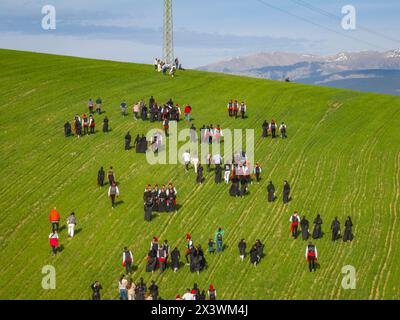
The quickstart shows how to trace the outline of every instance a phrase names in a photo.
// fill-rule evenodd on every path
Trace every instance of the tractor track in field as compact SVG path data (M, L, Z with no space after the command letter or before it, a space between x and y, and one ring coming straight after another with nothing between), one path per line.
M393 240L394 236L397 231L397 211L399 200L400 184L399 180L400 172L400 153L399 153L396 160L395 167L395 174L393 180L394 189L393 195L393 199L390 204L390 209L391 215L393 221L391 224L390 238L389 235L389 231L385 243L385 250L387 253L387 257L384 262L379 278L379 282L381 283L385 274L386 274L386 279L383 284L382 293L382 299L384 298L385 292L390 275L390 270L387 271L389 262L388 261L392 251L393 245ZM389 246L386 246L388 242Z

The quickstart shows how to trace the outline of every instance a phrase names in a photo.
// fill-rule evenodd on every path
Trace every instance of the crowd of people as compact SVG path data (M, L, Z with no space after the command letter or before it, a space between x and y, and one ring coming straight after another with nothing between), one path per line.
M262 165L256 163L252 172L250 164L244 151L233 153L231 161L225 161L220 154L207 154L205 159L207 173L214 164L215 183L220 184L223 180L227 184L231 183L229 195L243 197L249 193L249 186L253 181L252 175L258 184L261 180ZM118 286L121 300L160 300L157 286L153 280L148 289L142 277L137 284L132 280L133 252L126 246L122 254L122 262L126 275L121 276ZM147 106L143 100L134 103L132 108L134 119L161 123L168 138L169 121L180 121L182 118L181 107L170 99L164 104L158 104L152 95ZM143 196L145 221L151 221L155 212L177 212L177 191L171 182L167 185L149 185L145 188ZM167 239L161 243L155 235L151 241L149 250L147 254L145 271L153 273L157 271L163 273L169 268L175 272L183 265L178 247L171 249ZM73 121L73 129L68 121L64 126L65 137L75 133L78 137L95 133L94 112L99 116L102 112L102 101L100 97L94 102L89 98L89 113L81 116L76 114ZM301 217L295 212L289 219L291 236L296 239L300 233L303 240L307 241L311 237L315 240L323 238L322 226L323 222L319 213L313 223L314 227L312 233L309 232L309 223L305 216ZM190 272L198 274L207 268L206 256L200 244L194 245L191 235L187 233L184 257ZM264 245L259 238L247 253L247 245L245 239L241 239L238 245L240 261L244 261L248 255L251 265L257 266L264 256ZM108 196L111 200L112 209L116 206L116 199L120 194L112 166L106 173L102 166L99 171L97 180L99 187L103 187L106 175L108 179ZM149 142L144 134L135 136L134 145L137 153L145 153L149 147L154 151L158 151L162 145L162 131L157 131ZM200 143L222 143L223 131L218 123L215 127L211 124L200 128ZM202 184L204 180L204 169L197 155L185 151L182 156L185 166L185 172L189 171L192 164L196 175L196 183ZM274 119L269 123L265 120L262 126L262 137L286 138L286 125L283 121L279 126ZM58 211L54 208L50 213L50 221L52 225L52 231L49 237L52 254L55 255L59 246L59 239L58 235L60 219ZM222 253L225 247L224 240L225 232L220 226L208 242L208 254ZM227 105L229 117L246 119L247 107L245 102L231 99ZM177 295L176 300L205 300L207 293L195 284L192 290L188 288L182 296ZM318 255L316 246L311 241L306 247L306 257L310 271L316 271ZM176 70L180 66L178 60L170 67L158 58L153 65L156 71L170 74L173 78ZM341 236L340 222L336 216L331 225L332 241L337 241ZM68 238L74 237L74 229L77 221L73 211L67 218ZM345 223L343 241L347 242L353 239L351 218L349 216ZM102 285L96 280L91 286L93 300L100 300ZM289 183L285 180L283 186L282 198L284 205L291 200ZM274 202L276 198L275 187L270 180L267 189L267 202ZM192 107L188 103L183 108L185 121L190 122ZM196 126L192 124L190 128L190 142L197 142ZM216 300L216 291L212 283L207 292L209 300ZM124 138L125 150L130 150L132 139L129 131ZM127 115L127 103L123 100L120 105L122 117ZM108 132L108 117L103 119L103 132Z

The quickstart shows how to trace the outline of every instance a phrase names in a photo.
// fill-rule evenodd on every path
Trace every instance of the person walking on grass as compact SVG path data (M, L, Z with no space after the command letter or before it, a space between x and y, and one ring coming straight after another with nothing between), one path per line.
M185 172L187 173L189 171L189 167L191 159L191 158L190 154L188 150L187 150L182 154L182 158L185 165Z
M97 180L98 186L102 187L104 184L105 172L103 168L102 166L98 172L98 175Z
M210 284L209 291L208 289L208 294L209 300L216 300L217 296L217 293L213 285L214 284Z
M353 234L352 232L353 224L351 219L349 215L345 223L345 229L343 239L344 242L351 242L353 239Z
M128 132L125 136L125 150L130 150L131 138L130 131L128 131Z
M120 278L119 283L119 288L120 300L128 300L127 285L128 282L124 275L123 274Z
M307 244L305 256L308 263L309 269L310 272L314 271L315 273L316 269L316 262L318 258L318 255L316 246L311 242L308 245Z
M92 98L90 98L88 103L89 113L90 114L94 113L93 112L93 110L94 104Z
M131 251L126 247L124 247L122 258L122 263L126 270L126 273L129 274L131 273L131 266L133 262L133 256Z
M58 231L59 229L60 214L59 213L56 208L55 206L50 212L49 219L51 223L52 227L52 231Z
M130 278L127 285L128 300L135 300L135 295L136 285L132 279L133 278Z
M74 237L74 230L77 222L76 221L75 213L73 211L68 218L67 220L68 232L68 237L70 238Z
M101 113L102 104L102 100L99 96L96 100L96 113L100 115Z
M124 118L126 114L126 102L123 100L120 105L121 113L121 114Z
M216 243L216 252L222 252L223 250L223 241L224 231L220 226L217 231L215 233L214 239Z
M245 241L245 239L241 239L241 240L238 245L240 257L241 261L243 261L245 257L246 253L245 253L247 245Z
M298 229L300 222L300 218L297 213L297 211L296 210L292 216L291 216L289 220L291 224L290 226L291 234L294 239L296 239L298 234Z
M262 171L261 167L258 162L257 162L254 168L254 175L256 179L257 183L259 183L261 179L260 174L261 176L261 171Z
M108 192L108 196L111 200L112 204L112 208L115 208L115 198L118 197L119 197L119 189L115 182L112 182L111 186L109 188Z
M340 235L340 222L339 222L337 217L336 216L331 225L332 237L332 241L335 241L339 239Z
M106 116L103 121L103 133L107 133L109 130L109 120L107 116Z
M57 252L57 250L59 246L59 237L57 231L58 230L55 230L51 232L49 236L49 241L52 251L52 255L55 256Z
M188 104L187 104L184 109L185 116L185 120L189 122L190 122L190 117L191 109L192 109L190 105Z
M98 281L96 281L91 285L92 293L92 300L101 300L101 296L100 291L101 290L103 289L101 285Z
M176 246L172 252L171 251L171 255L172 267L174 272L177 272L179 267L180 253L177 247Z
M285 179L283 189L283 203L286 204L290 201L290 191L291 189L289 184Z
M114 182L115 182L115 174L113 170L113 167L111 166L108 172L108 177L109 185L113 184L111 183Z
M90 134L94 134L95 132L95 121L93 116L91 114L89 117L89 122Z

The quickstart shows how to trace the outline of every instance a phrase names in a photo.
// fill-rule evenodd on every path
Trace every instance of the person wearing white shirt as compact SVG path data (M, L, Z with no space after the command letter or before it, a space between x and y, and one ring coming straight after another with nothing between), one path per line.
M187 151L185 151L182 155L183 160L185 164L185 171L188 172L189 168L189 166L191 158L190 153Z
M220 154L217 154L213 155L212 159L214 164L215 164L216 167L220 167L222 160L222 158Z
M190 289L186 289L186 293L182 296L182 300L195 300L194 297L194 295L192 294Z
M194 167L194 170L197 175L197 171L199 159L197 153L194 153L192 157L191 156L191 161Z

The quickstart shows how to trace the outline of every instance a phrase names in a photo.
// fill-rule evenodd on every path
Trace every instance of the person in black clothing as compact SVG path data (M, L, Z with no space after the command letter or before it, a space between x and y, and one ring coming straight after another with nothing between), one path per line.
M154 106L155 100L153 96L151 96L149 100L149 108L152 108Z
M258 257L259 255L259 261L263 256L264 244L258 239L256 242L255 246L256 246Z
M91 285L92 293L92 300L101 300L100 290L102 290L103 289L101 285L98 281L96 281Z
M275 188L272 182L273 181L270 181L267 187L268 197L268 202L273 202L275 199Z
M217 184L221 183L222 179L222 168L219 166L217 166L215 170L215 183L217 183Z
M314 221L314 226L313 233L312 235L313 239L318 239L322 238L322 226L323 222L320 216L320 214L319 213Z
M242 176L241 183L240 193L240 197L243 197L248 194L248 184L245 178L243 177L245 176Z
M76 135L77 133L78 138L82 136L82 125L78 118L75 121Z
M339 239L340 235L340 222L339 222L337 217L336 216L331 225L332 237L332 241L335 241Z
M196 182L200 184L202 184L204 180L203 175L203 167L200 163L197 169L197 175Z
M203 301L206 300L206 295L205 290L202 290L200 294L199 295L197 300Z
M240 257L241 261L243 261L245 257L246 253L245 252L247 245L245 241L245 239L241 239L238 245Z
M107 117L108 116L106 116L103 121L103 132L106 133L109 131L109 121Z
M250 261L255 267L259 262L260 260L258 255L257 252L257 248L255 244L251 249L250 252Z
M150 250L148 253L147 258L146 268L146 272L153 272L156 270L157 264L157 252L154 252L154 250Z
M290 194L290 187L289 183L285 180L284 182L283 191L283 203L285 204L289 202L290 200L289 196Z
M67 121L64 125L64 133L65 137L67 137L71 135L71 124Z
M130 149L131 137L129 130L125 137L125 150L129 150Z
M104 184L105 172L103 168L102 166L98 172L98 174L97 181L99 186L102 187Z
M234 176L232 179L232 184L229 190L229 192L230 196L234 196L235 197L240 195L239 188L239 180L237 176Z
M303 216L300 222L302 237L303 240L308 240L309 236L309 221L305 218L307 217Z
M158 292L158 287L153 279L151 282L151 284L148 289L149 289L149 293L152 295L153 299L154 300L158 300L159 290Z
M108 178L110 186L114 181L115 183L115 177L113 169L113 167L110 167L109 171L108 172Z
M163 185L158 195L158 208L157 208L159 212L165 212L167 209L167 192L165 185Z
M270 126L272 138L276 138L276 130L277 126L274 120L272 120Z
M138 285L137 286L137 295L136 300L145 300L145 296L147 289L146 285L143 278L140 278L140 281Z
M177 271L179 267L180 253L177 247L175 247L171 253L172 269L173 267L174 272L178 272Z
M264 138L268 137L269 123L265 120L263 124L262 125L262 138Z
M153 202L152 197L147 197L145 198L144 207L144 220L146 221L150 221L152 220Z
M351 219L349 215L345 223L345 229L343 239L344 242L349 241L349 242L352 241L353 237L352 230L353 224Z

